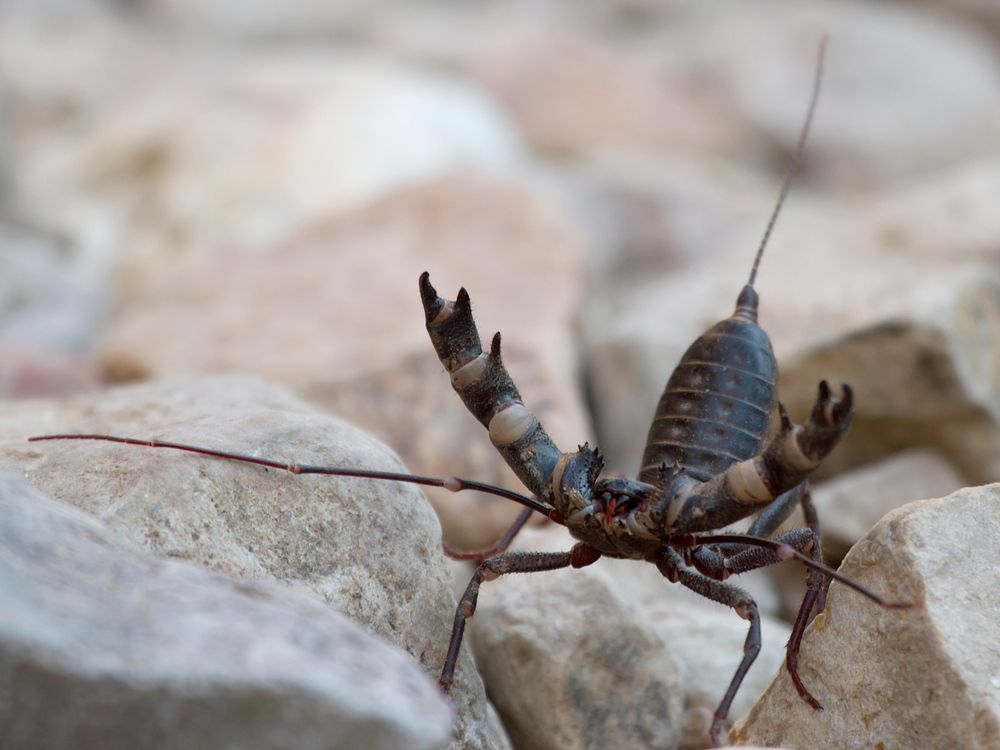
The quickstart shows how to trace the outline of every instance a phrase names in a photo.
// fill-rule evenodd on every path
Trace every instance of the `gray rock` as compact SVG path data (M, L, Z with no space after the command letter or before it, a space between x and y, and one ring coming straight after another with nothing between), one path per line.
M1000 484L964 489L944 498L914 502L889 514L849 553L840 571L892 601L917 601L920 606L911 610L885 610L835 582L830 589L826 612L818 617L804 636L799 673L826 710L817 713L799 698L786 674L781 673L746 719L731 732L731 740L740 743L832 748L885 747L992 748L1000 738L1000 647L995 619L1000 608L1000 590L993 579L1000 564L996 541L1000 536Z
M254 379L229 376L123 388L61 402L27 402L0 406L0 464L20 471L35 486L104 520L110 527L157 555L194 561L223 572L248 578L272 578L314 592L331 606L420 659L428 673L436 677L443 662L454 609L449 572L440 549L439 522L417 489L385 482L301 476L171 451L92 443L25 443L27 435L54 432L112 432L135 436L154 436L306 463L403 470L397 459L381 445L343 422L320 413L282 389ZM480 679L468 651L460 659L453 696L458 748L506 748L506 738L487 707Z
M4 271L0 276L0 396L11 398L51 395L62 395L95 388L98 380L96 367L91 355L106 311L107 299L101 292L101 279L94 278L93 269L80 268L74 248L33 230L0 220L0 266Z
M693 750L710 746L709 732L712 718L740 662L747 633L747 623L729 609L702 599L695 602L688 601L689 597L674 596L675 590L651 603L635 602L644 609L644 617L665 645L677 665L680 689L684 697L680 749ZM727 721L727 727L748 712L779 671L784 669L785 647L791 630L786 623L773 617L763 616L761 627L762 647L760 653L748 672L732 704ZM729 581L742 588L747 588L742 576ZM680 588L663 581L672 589Z
M344 748L441 748L447 743L451 713L433 683L409 657L312 598L272 583L242 583L182 562L158 559L131 546L94 518L29 488L22 479L0 475L0 664L0 742L6 748L58 749L91 746L106 748Z

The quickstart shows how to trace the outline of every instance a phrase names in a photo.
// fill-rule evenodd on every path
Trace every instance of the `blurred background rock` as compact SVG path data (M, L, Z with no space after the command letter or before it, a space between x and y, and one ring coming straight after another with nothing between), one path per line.
M414 281L425 268L446 296L467 285L484 331L502 330L516 379L561 445L596 438L615 468L633 472L658 393L684 347L706 326L730 313L802 121L818 37L828 31L833 38L817 121L802 169L761 271L762 323L775 339L785 402L801 417L819 377L853 383L858 391L858 419L833 468L842 471L915 446L936 450L970 482L1000 480L1000 380L994 350L1000 314L1000 221L994 205L1000 182L1000 7L990 3L738 2L383 2L123 0L85 3L8 1L0 5L0 258L0 386L5 397L66 393L121 381L217 371L251 372L292 386L316 404L354 420L397 448L413 470L467 474L508 485L516 482L456 400L426 341ZM452 497L437 504L455 544L484 544L516 509Z
M614 469L634 473L653 410L670 370L693 338L733 309L803 120L819 37L832 35L814 134L758 276L762 326L772 335L782 374L781 393L794 418L804 418L820 378L855 386L858 417L824 475L857 473L817 489L818 502L839 508L833 562L891 505L1000 479L1000 5L989 0L735 2L685 3L667 0L342 1L308 0L3 0L0 11L0 398L64 395L168 375L247 372L290 387L310 402L360 425L395 448L412 471L466 476L518 487L478 424L459 403L426 338L415 280L426 269L444 297L468 287L484 336L501 329L509 366L528 403L563 448L596 439ZM518 512L489 498L433 497L449 541L458 546L486 545ZM879 495L873 506L838 500L847 491Z
M425 339L415 280L425 268L447 297L468 286L484 331L502 330L512 368L530 403L564 447L595 438L617 469L633 472L659 391L687 342L732 308L803 118L818 37L832 35L823 95L804 164L761 270L762 323L776 341L785 403L801 418L820 376L854 384L859 418L832 468L843 471L912 447L933 449L967 481L1000 480L1000 375L994 351L1000 316L1000 220L994 206L1000 182L1000 7L990 3L738 2L259 2L156 0L13 2L0 3L0 258L0 387L5 398L89 390L105 383L220 371L250 372L292 386L314 403L355 421L395 447L414 470L463 474L517 486L451 390ZM449 538L458 545L485 544L517 509L452 497L437 503Z

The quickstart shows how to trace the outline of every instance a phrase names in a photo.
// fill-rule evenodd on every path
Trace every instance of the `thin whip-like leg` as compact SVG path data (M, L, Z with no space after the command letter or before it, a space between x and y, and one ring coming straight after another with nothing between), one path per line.
M480 586L484 581L493 580L502 575L513 573L539 572L569 567L582 567L596 561L601 556L596 550L584 544L577 544L569 552L557 553L527 552L505 552L484 561L478 566L457 606L446 658L439 680L440 687L446 694L450 692L467 620L475 614Z
M798 693L809 705L818 710L822 708L818 700L811 694L802 681L798 673L798 659L803 635L824 582L824 576L816 570L810 568L807 573L807 589L797 615L786 649L786 668ZM737 574L780 562L784 559L782 550L773 550L757 547L749 547L744 551L727 559L724 564L727 572ZM811 529L802 528L789 531L775 538L775 542L787 545L800 553L807 553L816 561L818 546L818 538Z
M685 569L679 554L667 547L656 560L657 567L663 575L673 582L678 582L702 596L733 608L740 617L748 620L750 624L744 646L744 655L722 699L713 716L710 732L710 738L714 746L719 746L722 727L737 692L747 672L761 650L760 619L756 603L748 593L737 587L711 579L699 573Z
M886 609L908 609L917 606L917 602L889 602L856 581L823 564L816 561L781 541L740 534L707 533L705 534L676 534L667 538L667 543L678 549L693 549L702 545L733 544L741 544L773 550L781 560L795 559L805 566L820 573L825 577L838 581Z
M524 508L512 524L496 542L489 547L473 550L456 550L443 541L442 545L445 555L452 559L474 561L478 563L505 551L510 545L516 536L532 516L533 512L530 508Z
M153 448L165 448L233 461L248 463L298 474L313 474L378 479L445 488L453 492L473 490L506 498L547 516L551 516L554 510L552 506L535 498L482 482L456 477L430 477L397 472L390 472L357 468L316 466L259 457L192 445L156 439L142 439L100 434L55 434L29 437L28 442L67 440L104 441Z

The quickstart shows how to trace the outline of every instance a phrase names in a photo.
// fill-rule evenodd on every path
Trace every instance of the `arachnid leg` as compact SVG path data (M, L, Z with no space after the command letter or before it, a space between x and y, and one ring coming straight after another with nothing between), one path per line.
M780 429L760 454L732 465L717 477L694 487L676 509L667 508L663 515L670 520L670 528L693 532L718 529L749 515L803 482L832 450L849 426L852 418L852 390L844 385L841 399L833 396L824 380L819 386L819 393L808 422L801 426L792 424L782 407Z
M808 482L804 482L781 495L763 509L748 529L746 533L753 536L770 537L802 502L804 497L808 492Z
M816 543L813 549L813 559L818 562L823 562L822 541L819 518L807 483L806 488L801 500L801 505L806 523L809 529L813 531ZM829 587L830 580L822 577L815 598L815 615L825 610L826 593ZM807 578L807 586L811 580ZM813 617L809 617L810 622Z
M475 614L480 585L484 581L493 580L504 574L548 571L568 567L583 567L599 560L600 553L587 545L578 542L569 552L559 553L524 552L505 552L482 562L477 568L460 600L455 613L454 622L444 665L439 680L439 685L446 695L450 692L467 620Z
M443 541L442 545L445 555L452 559L474 561L479 563L504 551L509 547L513 540L531 517L533 510L525 507L512 524L496 542L489 547L480 549L463 551L454 549Z
M671 548L665 548L656 559L657 567L664 576L673 582L678 582L702 596L733 608L740 617L749 620L750 624L744 647L744 655L713 717L710 733L710 738L714 747L720 744L722 726L737 692L747 672L761 650L760 619L756 603L748 593L737 587L711 579L682 567L683 562L679 554Z
M786 667L799 695L811 706L817 710L822 708L821 704L814 698L805 686L797 672L798 658L802 638L818 596L824 585L824 576L811 568L807 573L807 590L799 609L786 649ZM748 546L742 551L724 560L722 564L726 575L737 574L774 564L788 558L787 554L783 555L781 549L774 550L765 548ZM820 553L818 537L813 530L805 528L792 530L776 537L774 541L810 556L818 562L823 562L817 558ZM712 573L703 570L708 576Z

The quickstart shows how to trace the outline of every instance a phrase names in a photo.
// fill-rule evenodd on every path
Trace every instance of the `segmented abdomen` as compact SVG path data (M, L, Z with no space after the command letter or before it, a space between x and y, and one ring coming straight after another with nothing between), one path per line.
M641 482L660 484L659 466L678 464L691 476L701 481L710 479L734 463L749 458L758 452L768 430L770 418L775 405L777 368L769 339L759 326L736 315L715 325L691 345L672 374L658 404L648 435L639 476Z

